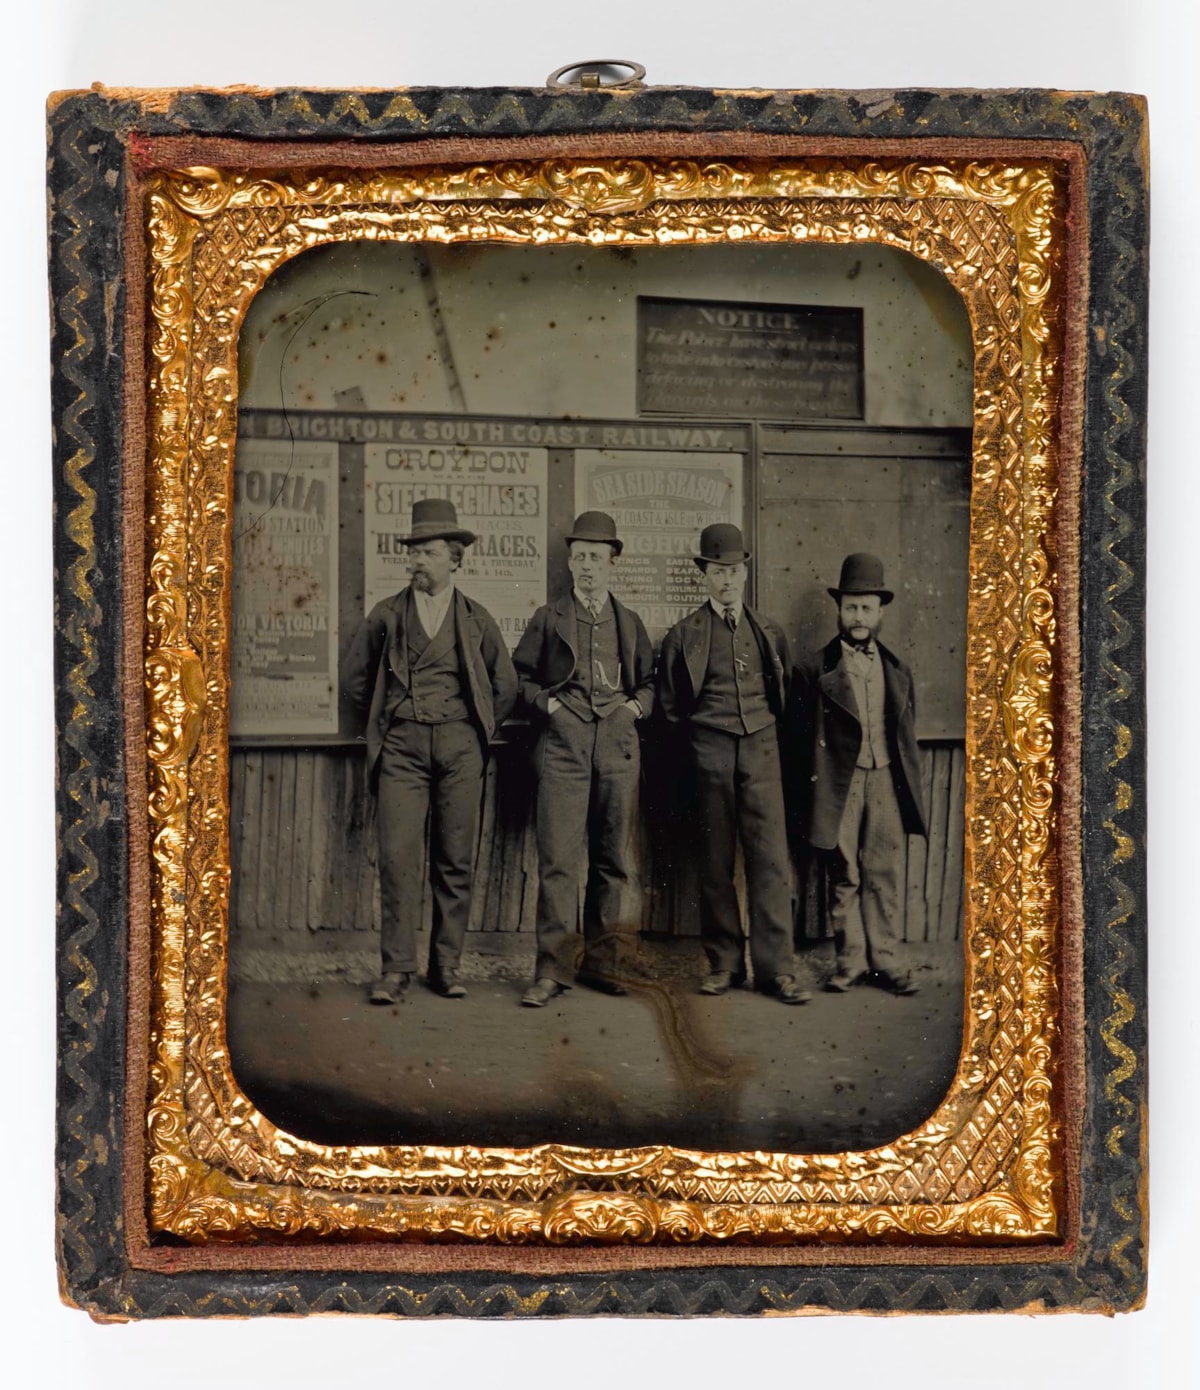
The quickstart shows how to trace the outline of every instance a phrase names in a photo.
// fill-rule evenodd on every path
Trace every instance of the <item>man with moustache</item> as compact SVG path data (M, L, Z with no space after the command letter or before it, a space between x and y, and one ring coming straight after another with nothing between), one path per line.
M536 825L539 863L536 979L520 1000L525 1007L543 1007L576 982L614 996L627 993L620 981L619 945L637 907L630 902L631 860L640 770L638 723L650 714L653 704L653 651L642 619L608 592L622 547L613 517L596 510L578 516L566 540L573 593L536 611L514 654L522 705L539 729ZM579 880L585 850L588 864L583 911L584 958L577 974L574 967Z
M784 714L789 660L786 639L777 625L744 604L748 553L738 526L717 522L704 528L695 562L702 571L709 599L667 632L660 659L659 702L665 717L685 730L695 793L695 823L700 835L700 926L710 972L699 988L703 995L719 995L746 981L745 940L734 880L737 842L743 849L749 921L749 951L756 989L792 1006L805 1003L812 997L796 983L793 953L791 875L780 764L779 727Z
M459 526L452 502L436 498L415 501L411 534L405 537L411 579L403 591L377 604L357 630L343 664L342 685L351 704L365 719L369 785L375 793L382 917L382 973L369 994L372 1004L393 1004L406 992L417 970L416 938L421 922L427 825L433 916L427 980L431 989L446 998L459 999L467 992L458 975L468 922L477 819L489 742L516 702L516 673L493 617L455 586L453 576L475 534Z
M789 735L795 754L795 778L801 833L828 863L829 915L837 947L837 971L826 987L842 993L871 974L898 995L916 994L902 937L906 834L927 834L920 801L921 763L915 732L914 681L907 664L878 640L884 608L893 601L879 557L857 552L844 558L838 587L827 590L838 605L838 636L796 664L789 697Z

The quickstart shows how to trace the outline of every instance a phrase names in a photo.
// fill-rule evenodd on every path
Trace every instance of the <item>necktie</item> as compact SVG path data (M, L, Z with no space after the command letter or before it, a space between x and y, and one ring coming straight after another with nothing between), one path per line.
M734 606L730 605L725 607L724 614L724 618L731 631L736 631L737 625L737 614Z

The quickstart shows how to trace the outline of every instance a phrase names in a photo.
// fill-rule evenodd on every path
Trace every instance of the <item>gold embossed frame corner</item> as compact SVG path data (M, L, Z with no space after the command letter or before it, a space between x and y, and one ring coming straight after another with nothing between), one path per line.
M1043 1245L1063 1238L1068 1187L1064 1175L1062 769L1065 581L1057 542L1069 432L1064 426L1067 197L1062 169L1050 158L937 161L852 156L712 159L619 157L260 173L248 168L160 168L145 183L150 391L145 647L152 963L149 1081L145 1120L150 1229L192 1242L398 1238L554 1245L579 1242L804 1244L816 1241ZM281 1132L239 1092L224 1041L229 860L227 776L231 470L237 423L237 336L249 301L283 262L325 242L371 240L526 244L883 243L937 266L966 301L974 340L974 420L970 555L965 878L966 1022L957 1076L929 1121L882 1149L827 1155L641 1149L321 1146Z

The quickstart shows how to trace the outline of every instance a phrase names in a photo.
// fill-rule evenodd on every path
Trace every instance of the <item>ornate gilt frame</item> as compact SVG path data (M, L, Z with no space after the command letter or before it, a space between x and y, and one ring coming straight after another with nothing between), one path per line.
M123 1208L145 1270L324 1267L352 1241L362 1268L423 1272L480 1268L572 1275L571 1245L610 1250L612 1269L890 1262L943 1261L951 1269L1076 1261L1080 1241L1087 1086L1082 952L1080 510L1086 412L1083 321L1090 285L1085 164L1072 141L910 143L849 137L797 140L761 133L606 135L561 153L561 141L510 140L493 153L455 143L285 148L269 159L243 142L163 135L127 131L126 238L144 251L144 278L130 280L125 311L132 348L145 341L145 377L132 350L124 384L130 422L145 422L144 555L132 544L123 571L125 660L144 683L145 719L127 723L131 952L150 968L131 977ZM342 239L671 245L719 240L879 242L916 254L945 273L968 305L975 348L973 478L970 535L966 844L967 1025L958 1071L947 1097L926 1123L889 1146L856 1155L709 1154L673 1149L330 1148L281 1133L238 1090L223 1041L228 880L227 681L230 480L236 424L237 336L248 303L274 269L311 246ZM1128 758L1134 742L1127 723L1114 737L1112 768ZM383 115L414 121L399 93ZM1105 1141L1120 1152L1126 1129L1114 1123ZM125 492L138 516L135 467ZM1103 1035L1116 1055L1122 1022ZM1119 837L1114 864L1133 854Z
M1052 164L826 159L764 161L623 158L267 176L240 169L163 170L148 181L150 279L150 504L146 668L155 973L150 1145L152 1227L189 1239L311 1232L465 1237L497 1241L678 1240L903 1234L1012 1240L1053 1237L1061 1226L1061 1129L1053 1104L1057 1043L1055 956L1060 897L1054 843L1057 742L1051 699L1057 653L1053 519L1058 477L1064 202ZM248 302L278 265L312 246L353 238L633 245L727 240L884 242L937 264L967 301L975 343L975 415L968 654L967 1034L956 1080L938 1112L915 1132L874 1153L839 1156L711 1154L670 1150L331 1148L284 1135L239 1093L224 1044L228 853L227 677L232 453L236 434L237 335Z

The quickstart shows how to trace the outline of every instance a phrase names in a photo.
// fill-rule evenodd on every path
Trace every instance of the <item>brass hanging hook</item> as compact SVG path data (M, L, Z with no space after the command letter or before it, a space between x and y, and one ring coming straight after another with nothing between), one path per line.
M564 65L549 75L545 85L549 88L562 90L577 87L590 90L602 89L631 90L641 87L646 71L644 65L628 60L588 60ZM607 70L627 71L629 75L618 80L602 81L602 73ZM570 81L564 80L568 74L579 73L578 77Z

